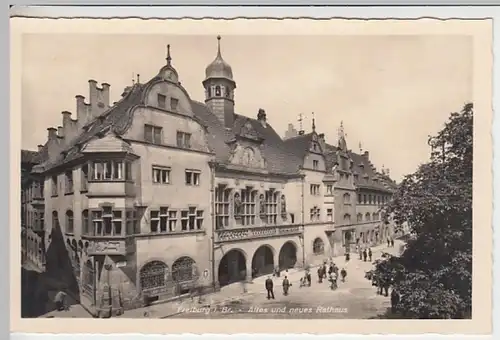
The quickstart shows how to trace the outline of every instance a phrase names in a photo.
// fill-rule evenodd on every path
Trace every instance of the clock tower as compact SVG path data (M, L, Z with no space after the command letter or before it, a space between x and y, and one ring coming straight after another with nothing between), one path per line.
M221 37L217 36L218 48L217 55L214 61L208 65L205 71L206 75L205 80L202 82L205 89L205 102L213 114L223 123L226 128L231 129L234 123L234 91L236 87L236 83L233 79L233 75L231 66L223 60L221 53L221 47L220 45Z

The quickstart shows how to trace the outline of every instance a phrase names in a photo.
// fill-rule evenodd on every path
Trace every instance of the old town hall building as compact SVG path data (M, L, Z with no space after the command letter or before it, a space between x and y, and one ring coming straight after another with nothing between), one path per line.
M193 285L211 289L272 272L277 267L283 269L317 264L330 257L344 254L353 243L373 245L385 241L392 233L391 224L381 216L380 209L390 198L396 186L385 171L378 172L370 161L368 152L357 154L348 149L342 126L338 129L338 145L329 145L313 124L311 132L297 131L291 125L284 139L267 122L265 110L256 108L254 117L239 115L235 109L236 82L230 65L222 59L219 36L216 59L206 67L204 80L205 96L203 103L191 99L172 63L169 46L165 65L146 83L137 82L126 88L118 102L110 104L110 85L90 80L88 102L80 95L76 96L76 120L70 112L62 112L62 125L57 128L48 127L48 138L35 154L24 152L26 173L22 185L23 255L53 277L66 283L83 306L96 315L104 316L155 301L171 299L186 293Z

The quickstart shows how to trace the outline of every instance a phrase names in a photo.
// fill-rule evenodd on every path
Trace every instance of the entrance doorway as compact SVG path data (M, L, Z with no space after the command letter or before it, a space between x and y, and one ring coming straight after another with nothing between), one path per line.
M220 287L236 282L243 281L246 277L246 261L245 257L241 251L234 249L225 254L221 260L219 265L218 272L218 279Z
M274 263L273 252L269 246L264 245L258 248L253 257L252 262L252 278L253 278L273 273L274 268Z
M297 249L295 245L293 243L289 241L284 244L281 249L279 255L279 266L280 270L289 269L294 267L297 261Z

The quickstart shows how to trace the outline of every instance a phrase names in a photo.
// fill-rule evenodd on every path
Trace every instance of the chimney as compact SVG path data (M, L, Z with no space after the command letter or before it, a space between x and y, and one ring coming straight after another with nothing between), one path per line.
M86 103L85 102L85 97L81 95L77 95L76 98L77 119L77 122L78 120L80 126L84 126L90 119L90 105Z
M89 102L91 107L94 108L94 106L97 106L98 98L98 94L97 81L90 79L89 81L88 79L89 87Z
M368 161L369 159L369 152L368 151L364 151L363 155Z
M102 83L102 100L105 107L106 108L108 108L110 103L110 84L106 83Z
M42 146L41 144L37 146L38 148L38 152L41 152L43 148L43 144Z
M47 128L48 134L48 140L53 140L57 138L57 129L52 127L48 127L50 128Z
M57 131L57 133L58 137L63 138L64 136L64 131L62 126L58 126Z
M266 114L264 109L259 109L258 112L257 118L260 123L261 123L264 128L267 126L266 118Z

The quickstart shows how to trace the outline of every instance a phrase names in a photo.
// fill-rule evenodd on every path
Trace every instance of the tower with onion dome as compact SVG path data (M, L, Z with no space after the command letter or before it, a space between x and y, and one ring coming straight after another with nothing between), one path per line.
M218 48L216 57L213 62L208 65L205 71L206 75L205 80L202 82L205 89L205 103L209 108L227 128L232 128L234 121L234 91L236 87L236 83L233 79L232 67L222 58L221 51L221 37L217 36Z

